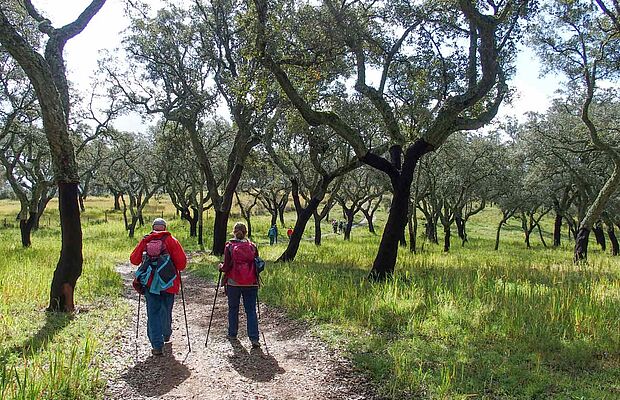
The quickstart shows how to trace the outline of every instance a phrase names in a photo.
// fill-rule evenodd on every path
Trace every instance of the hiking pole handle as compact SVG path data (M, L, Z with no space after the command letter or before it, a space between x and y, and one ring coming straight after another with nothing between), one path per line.
M208 344L208 340L209 336L215 308L217 296L218 295L220 282L221 281L222 271L219 272L218 280L216 285L216 289L213 303L212 308L212 310L209 322L208 327L205 343L205 348L206 348Z
M178 273L180 285L181 293L183 308L184 318L185 322L187 339L188 345L188 352L191 352L191 346L189 333L188 326L186 311L186 307L185 303L183 285L181 276L181 272L179 271Z

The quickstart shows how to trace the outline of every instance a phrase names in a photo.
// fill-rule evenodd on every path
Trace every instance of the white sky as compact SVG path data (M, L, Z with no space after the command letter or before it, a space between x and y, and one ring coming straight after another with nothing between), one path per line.
M91 78L96 70L100 50L105 49L112 50L120 45L120 35L127 23L124 13L123 0L107 0L103 7L82 33L69 41L65 48L65 55L68 79L74 83L79 91L85 96L89 95L92 87ZM517 88L517 96L512 105L502 104L496 120L509 116L521 117L525 113L529 111L537 111L544 112L550 103L550 99L559 85L559 78L553 77L539 78L539 60L530 50L518 53L517 72L510 85ZM85 7L89 4L91 0L32 0L40 12L50 19L56 28L74 20ZM145 127L139 117L135 115L118 119L114 124L119 130L138 131L144 131ZM150 1L161 4L160 0Z

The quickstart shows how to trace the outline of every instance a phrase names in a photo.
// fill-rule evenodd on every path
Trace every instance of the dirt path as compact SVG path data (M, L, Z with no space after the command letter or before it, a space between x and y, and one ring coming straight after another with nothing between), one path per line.
M377 399L370 385L346 360L310 334L304 324L287 318L279 311L261 304L260 330L265 335L266 347L261 337L262 349L251 349L245 333L245 313L240 313L239 341L231 342L226 339L226 298L219 293L212 324L208 349L204 345L215 288L214 284L188 274L183 275L188 323L192 351L188 354L181 296L175 297L172 344L165 347L165 357L151 357L146 331L145 305L142 297L137 358L135 342L136 313L138 297L131 287L133 267L127 263L117 267L125 282L125 296L133 311L118 345L111 350L111 360L105 373L110 376L105 393L106 399L271 399Z

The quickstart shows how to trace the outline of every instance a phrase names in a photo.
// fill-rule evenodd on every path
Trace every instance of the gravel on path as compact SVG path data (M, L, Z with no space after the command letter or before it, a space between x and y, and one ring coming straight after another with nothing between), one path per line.
M226 338L227 314L226 298L220 288L214 313L208 348L204 344L215 292L215 284L188 273L183 273L187 319L192 352L188 352L188 347L181 295L175 296L172 343L166 345L163 356L152 356L146 332L146 310L143 296L141 302L139 336L136 342L136 324L138 297L131 284L135 267L128 263L116 267L123 278L125 297L133 311L127 319L124 331L111 351L104 372L109 379L103 396L107 399L215 399L379 399L371 384L346 358L310 334L307 324L287 318L282 311L261 303L260 311L261 349L252 349L245 333L245 315L240 311L239 330L239 341L230 341Z

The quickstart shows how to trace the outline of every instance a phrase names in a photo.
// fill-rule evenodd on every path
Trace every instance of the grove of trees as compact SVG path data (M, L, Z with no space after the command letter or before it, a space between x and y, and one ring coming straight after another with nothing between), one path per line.
M272 224L294 227L293 235L277 261L294 261L310 218L314 219L314 243L321 246L321 222L334 217L336 204L346 222L344 239L350 240L355 219L364 219L370 232L382 232L368 278L381 281L393 275L408 232L410 251L419 251L416 240L420 235L450 251L457 236L461 247L468 245L467 221L488 206L498 209L495 249L499 250L502 227L512 218L520 222L525 249L535 241L557 248L567 236L574 241L574 262L586 261L590 234L615 257L620 251L615 229L620 227L620 154L618 70L620 24L617 3L598 0L531 2L527 0L422 2L325 1L305 3L276 0L195 0L154 10L134 2L127 2L129 24L119 50L102 56L91 94L73 92L62 53L66 42L83 31L106 0L95 0L72 22L58 29L28 0L8 0L0 5L0 136L2 183L20 203L21 245L29 246L48 201L58 195L63 244L50 292L49 309L72 311L75 286L83 268L80 211L94 186L114 196L115 208L122 210L128 235L133 237L137 224L144 224L143 209L154 196L165 192L203 246L203 211L214 210L213 241L205 246L215 255L223 254L232 207L237 207L250 228L255 212L270 214ZM516 120L496 120L500 106L510 107L518 46L532 46L544 62L545 72L565 76L567 82L548 108ZM115 119L128 111L156 121L146 132L123 132L115 128ZM541 224L544 218L554 218L552 240L548 244ZM387 207L387 222L378 228L373 220L379 207ZM296 221L284 221L285 207L295 208Z

